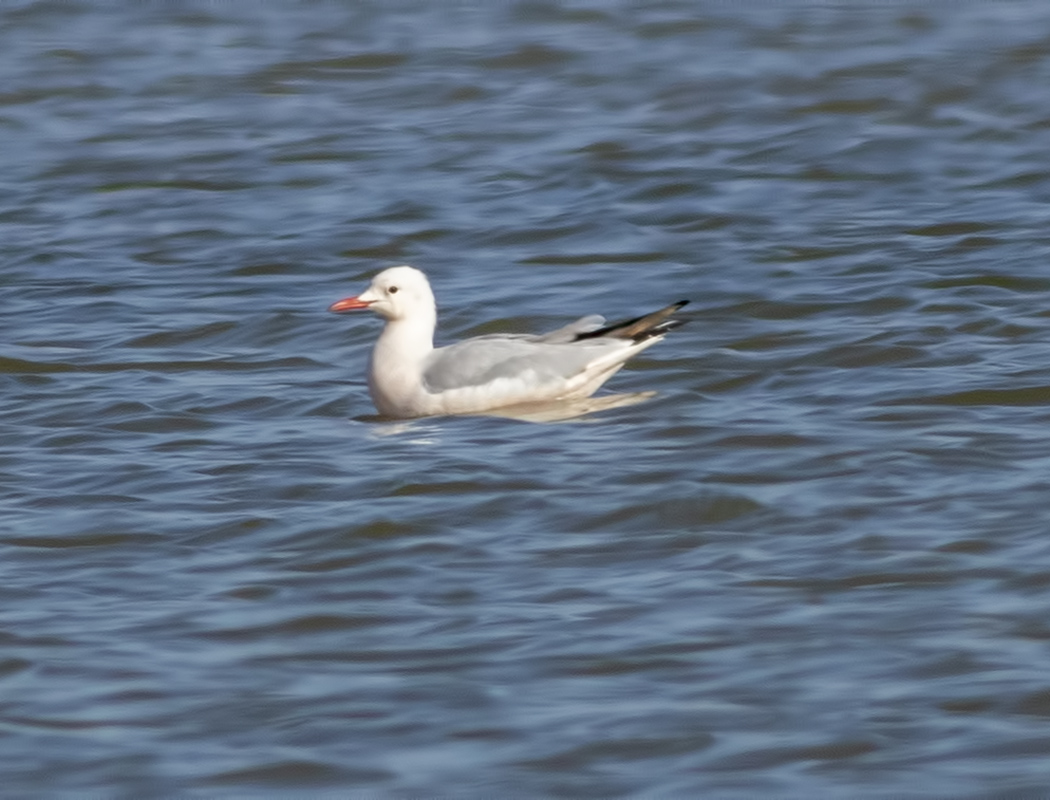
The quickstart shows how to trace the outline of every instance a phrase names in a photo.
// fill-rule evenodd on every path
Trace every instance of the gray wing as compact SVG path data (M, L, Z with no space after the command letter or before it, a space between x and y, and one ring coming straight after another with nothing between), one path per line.
M423 370L423 384L432 393L467 387L484 385L500 378L524 378L539 385L554 380L563 380L579 372L602 350L606 349L608 342L598 339L572 344L568 327L555 332L560 337L554 342L547 341L545 336L486 336L470 339L447 347L435 349L427 356Z
M574 341L579 334L595 331L605 324L605 318L600 315L589 315L552 332L534 337L536 341L547 343L566 343Z
M562 328L543 335L494 335L478 337L431 351L423 363L423 382L428 391L439 392L484 385L503 377L538 386L553 381L563 381L581 372L595 359L612 350L630 351L648 340L657 340L683 322L669 317L689 301L681 301L649 314L604 327L604 318L596 314L584 317Z

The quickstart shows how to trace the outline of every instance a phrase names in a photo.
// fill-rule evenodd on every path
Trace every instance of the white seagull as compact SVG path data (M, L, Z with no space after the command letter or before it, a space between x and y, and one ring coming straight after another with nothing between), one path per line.
M328 308L335 313L369 309L387 320L371 354L368 379L370 394L378 412L386 417L407 418L454 414L475 414L538 402L573 401L589 397L631 357L663 339L667 332L683 323L669 317L689 301L681 301L641 317L605 326L603 316L590 315L544 335L502 334L478 336L444 347L435 348L433 342L437 314L434 296L424 273L409 266L398 266L381 271L362 294L340 300Z

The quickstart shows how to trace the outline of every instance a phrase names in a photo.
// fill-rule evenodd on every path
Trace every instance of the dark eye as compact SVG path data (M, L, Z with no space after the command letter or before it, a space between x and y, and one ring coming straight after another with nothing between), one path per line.
M396 294L398 291L398 287L396 286L390 286L388 290L389 294Z

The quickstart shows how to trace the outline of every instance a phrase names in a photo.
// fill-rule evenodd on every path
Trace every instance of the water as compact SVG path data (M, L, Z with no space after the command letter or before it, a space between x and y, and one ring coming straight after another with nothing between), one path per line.
M5 796L364 797L981 797L1042 795L1050 746L1050 548L1045 511L1050 463L1048 204L1050 197L1050 8L1030 3L436 5L11 2L0 8L0 293L0 764ZM476 417L376 423L362 381L376 320L329 316L325 307L397 262L426 269L440 299L444 340L495 330L544 330L591 311L624 317L690 296L690 323L612 379L610 391L660 391L652 402L555 425Z

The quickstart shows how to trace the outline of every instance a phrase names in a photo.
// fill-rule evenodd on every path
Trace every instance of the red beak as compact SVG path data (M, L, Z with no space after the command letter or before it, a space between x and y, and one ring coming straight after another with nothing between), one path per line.
M331 305L328 310L337 313L365 309L369 308L370 302L361 300L355 296L342 299Z

